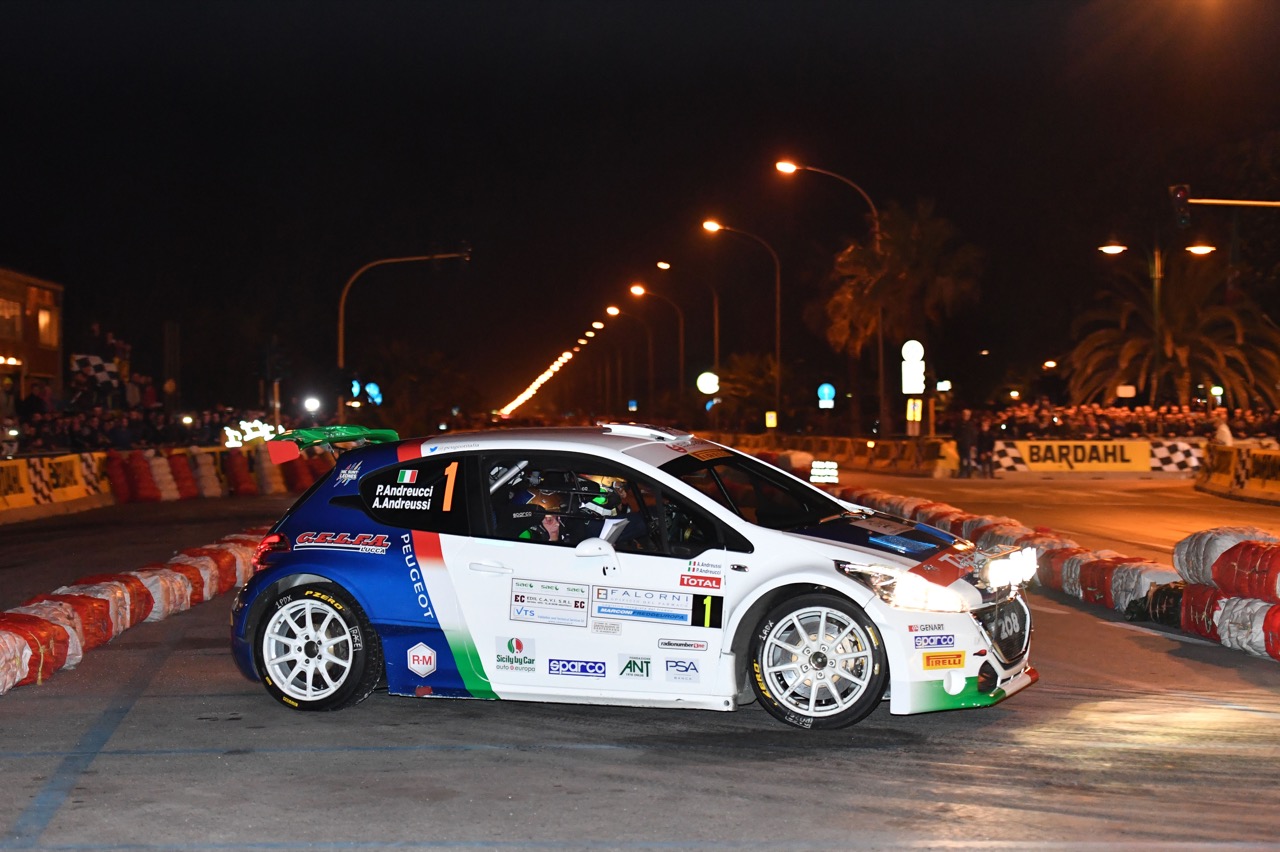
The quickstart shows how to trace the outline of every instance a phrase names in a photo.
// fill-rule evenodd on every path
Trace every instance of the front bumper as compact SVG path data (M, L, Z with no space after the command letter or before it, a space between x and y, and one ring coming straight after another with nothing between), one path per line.
M890 713L902 715L994 705L1038 681L1038 673L1030 663L1029 644L1031 629L1030 610L1021 594L975 612L939 613L884 608L877 614L885 618L885 642L890 661Z

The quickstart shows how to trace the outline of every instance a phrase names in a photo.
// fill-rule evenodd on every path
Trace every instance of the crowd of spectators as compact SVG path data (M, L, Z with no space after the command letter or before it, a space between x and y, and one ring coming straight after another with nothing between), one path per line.
M977 414L974 419L988 419L1001 440L1080 440L1201 438L1222 440L1225 435L1224 425L1234 439L1276 438L1280 433L1280 411L1215 408L1171 405L1159 406L1139 405L1132 408L1100 405L1058 406L1042 402L1021 404L1002 410Z
M83 452L181 446L210 446L223 444L227 438L223 427L238 429L241 421L261 418L260 412L242 412L220 407L195 414L177 414L172 403L148 375L129 370L131 347L108 332L102 335L96 322L75 354L96 355L116 367L115 380L102 380L91 366L84 366L69 375L63 395L55 395L48 381L32 380L25 395L20 397L11 377L0 382L0 457L53 452Z

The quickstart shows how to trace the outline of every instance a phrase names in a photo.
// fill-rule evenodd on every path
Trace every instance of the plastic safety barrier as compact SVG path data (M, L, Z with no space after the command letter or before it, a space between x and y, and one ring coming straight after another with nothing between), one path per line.
M267 528L256 528L227 536L209 545L184 550L164 563L152 563L134 571L92 574L48 594L36 596L25 604L0 613L0 696L15 686L42 683L57 670L76 667L85 652L104 645L128 629L144 621L157 621L188 609L194 604L228 592L250 579L252 555Z

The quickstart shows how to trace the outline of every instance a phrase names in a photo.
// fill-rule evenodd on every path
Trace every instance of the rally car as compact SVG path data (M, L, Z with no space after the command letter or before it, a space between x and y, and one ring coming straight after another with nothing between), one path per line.
M283 461L312 445L351 446L263 538L255 557L255 573L236 596L231 619L233 655L241 671L286 706L300 710L335 710L361 701L383 682L391 694L732 710L755 699L778 720L802 728L835 728L856 723L885 700L894 715L992 705L1037 681L1029 659L1031 616L1022 589L1035 570L1035 551L1004 547L990 552L940 530L844 502L769 464L683 431L633 424L602 424L596 428L500 430L400 441L391 433L342 426L286 433L270 442L273 457Z

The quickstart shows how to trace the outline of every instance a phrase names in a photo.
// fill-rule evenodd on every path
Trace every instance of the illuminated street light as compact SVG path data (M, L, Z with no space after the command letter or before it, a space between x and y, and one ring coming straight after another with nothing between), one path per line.
M340 373L345 370L345 303L351 287L362 274L371 269L378 266L411 262L419 262L458 258L470 260L470 249L465 249L457 252L380 259L368 263L361 267L348 279L341 292L338 309L337 336L337 366ZM337 401L337 412L339 424L345 422L345 408L341 394Z
M776 252L771 245L762 238L752 233L724 225L714 220L705 220L701 226L710 233L725 231L738 234L753 240L766 249L774 263L775 280L775 411L781 410L781 318L782 312L780 263Z
M1161 375L1161 357L1163 333L1161 294L1161 287L1164 276L1164 252L1158 244L1147 254L1149 273L1152 283L1153 335L1153 349L1152 353L1153 375L1148 403L1152 405L1157 404ZM1099 247L1099 251L1110 256L1115 256L1127 251L1128 246L1113 238L1106 244ZM1196 256L1206 256L1217 248L1199 241L1186 247L1187 251Z
M631 285L630 292L637 297L643 297L647 295L655 296L671 305L677 313L678 323L678 374L677 395L682 400L684 396L685 366L685 345L686 337L684 312L675 301L664 295L655 291L647 290L643 284L637 282Z
M789 161L778 161L774 167L783 174L793 174L798 171L810 171L833 178L855 190L870 208L872 219L873 246L876 257L883 257L882 249L880 220L878 210L869 195L857 184L843 175L816 167L797 164ZM889 415L885 384L884 346L883 333L883 308L879 306L877 316L877 350L879 413L881 428L888 420Z
M645 330L647 337L648 351L648 389L649 405L653 407L655 398L654 349L654 340L651 326L638 316L623 311L616 306L611 305L606 308L606 313L611 316L625 316L638 322Z
M704 278L703 282L711 292L713 301L713 370L718 374L720 370L720 307L718 289ZM657 261L656 267L668 272L672 267L670 263L663 261Z

